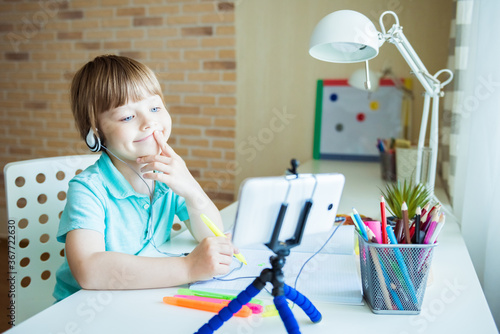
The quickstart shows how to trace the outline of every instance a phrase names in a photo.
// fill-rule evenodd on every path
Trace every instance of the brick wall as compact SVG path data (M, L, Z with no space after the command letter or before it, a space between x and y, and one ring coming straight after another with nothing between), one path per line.
M0 170L7 162L36 158L89 153L85 145L78 137L70 111L68 90L73 73L85 63L98 55L111 53L135 58L152 68L158 75L173 122L172 146L185 160L193 173L220 209L233 201L234 185L233 169L235 157L236 81L234 3L221 1L183 0L0 0ZM1 182L0 206L5 218L5 198L2 173Z

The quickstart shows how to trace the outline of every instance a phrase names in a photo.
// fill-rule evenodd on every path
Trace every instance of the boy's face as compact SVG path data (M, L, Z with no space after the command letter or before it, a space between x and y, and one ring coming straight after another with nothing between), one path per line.
M157 95L153 95L137 102L130 102L122 106L101 113L98 117L98 131L104 135L106 148L122 159L135 163L136 159L143 156L159 154L160 150L153 136L155 130L161 131L166 139L170 137L172 123L171 118L163 103L161 98Z

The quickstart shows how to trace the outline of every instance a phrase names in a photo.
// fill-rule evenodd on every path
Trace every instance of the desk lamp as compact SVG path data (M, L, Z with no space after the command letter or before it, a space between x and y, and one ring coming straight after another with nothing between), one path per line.
M429 109L432 100L432 109L429 146L431 150L431 155L428 170L428 179L424 182L434 196L435 177L436 173L438 145L439 99L444 95L443 88L453 79L453 73L448 69L442 69L434 75L430 75L422 62L404 35L397 14L391 11L387 11L381 14L379 21L382 32L377 31L374 24L364 15L358 12L350 10L341 10L329 14L319 21L311 35L309 53L312 57L324 61L338 63L346 63L365 62L366 78L365 89L371 90L368 61L378 55L379 47L387 41L395 45L425 90L423 111L417 149L417 163L415 177L417 183L421 182L422 166L422 154L427 128ZM392 15L396 21L387 32L383 24L383 17L388 14ZM450 76L442 83L437 79L443 72L447 72Z

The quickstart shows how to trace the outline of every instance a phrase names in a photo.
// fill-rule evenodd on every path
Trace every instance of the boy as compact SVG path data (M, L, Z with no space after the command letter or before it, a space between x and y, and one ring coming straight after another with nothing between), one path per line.
M201 220L200 214L205 213L222 230L221 218L217 209L190 173L184 162L167 143L171 130L171 118L164 105L161 88L153 72L143 64L126 57L108 55L98 57L86 64L76 73L71 86L71 106L78 130L88 145L103 151L98 161L70 181L66 206L62 214L57 239L65 244L65 261L56 274L57 281L54 293L55 300L60 300L81 289L135 289L174 286L227 273L235 250L228 239L214 236ZM169 240L174 215L184 222L199 244L187 257L151 257L139 256Z

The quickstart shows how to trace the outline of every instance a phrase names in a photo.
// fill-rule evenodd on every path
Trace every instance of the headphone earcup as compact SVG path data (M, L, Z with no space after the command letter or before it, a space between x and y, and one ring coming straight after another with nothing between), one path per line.
M102 146L99 137L97 137L92 129L90 129L86 137L86 143L89 148L92 152L98 152L100 151Z

